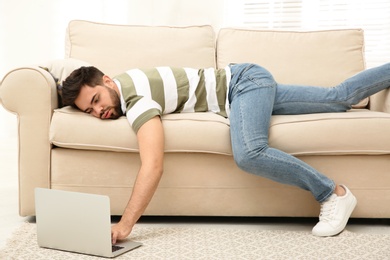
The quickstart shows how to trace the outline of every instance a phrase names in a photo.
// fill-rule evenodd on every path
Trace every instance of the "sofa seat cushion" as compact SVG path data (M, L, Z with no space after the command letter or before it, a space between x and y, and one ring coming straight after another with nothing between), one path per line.
M125 152L138 152L138 146L135 133L130 126L126 118L122 117L116 120L102 120L69 107L65 107L60 109L55 110L52 120L50 132L50 139L53 145L65 148L108 151ZM231 150L229 130L229 120L213 113L188 113L184 114L171 114L163 116L163 121L165 132L165 148L166 152L198 152L222 154L231 154Z
M343 113L332 113L318 114L273 116L270 131L270 146L277 148L294 155L330 155L365 154L390 154L390 133L382 129L390 129L390 114L362 109L358 109Z
M390 129L390 114L362 109L343 113L314 114L304 115L289 115L273 116L270 128L270 146L274 147L294 155L373 154L390 154L390 134L382 129ZM101 120L69 107L55 110L51 124L50 139L52 144L59 147L75 149L123 152L139 152L135 133L130 127L125 117L115 120ZM165 114L163 121L166 138L166 152L185 152L208 153L232 155L229 130L229 120L212 113Z

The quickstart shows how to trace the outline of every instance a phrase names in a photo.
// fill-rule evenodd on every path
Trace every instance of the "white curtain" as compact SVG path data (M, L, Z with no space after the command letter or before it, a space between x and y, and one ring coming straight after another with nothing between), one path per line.
M338 29L351 28L362 28L365 33L365 51L367 67L377 66L390 61L390 0L226 0L225 25L258 28L256 29L297 30L301 31L314 30Z

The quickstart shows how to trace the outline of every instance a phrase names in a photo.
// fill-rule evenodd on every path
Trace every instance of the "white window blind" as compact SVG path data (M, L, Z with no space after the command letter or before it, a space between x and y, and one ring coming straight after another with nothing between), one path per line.
M267 0L226 0L226 9L224 26L255 28L255 29L286 30L304 31L317 30L355 28L363 28L365 35L365 54L367 67L374 67L390 61L390 0Z

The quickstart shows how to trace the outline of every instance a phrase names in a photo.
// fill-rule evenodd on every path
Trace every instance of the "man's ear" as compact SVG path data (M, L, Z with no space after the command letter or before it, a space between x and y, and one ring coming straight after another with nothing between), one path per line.
M112 79L108 76L106 75L103 76L103 81L104 85L108 87L113 88L114 83Z
M103 77L103 81L104 85L114 90L119 96L120 94L120 92L117 85L116 84L109 76L105 75Z

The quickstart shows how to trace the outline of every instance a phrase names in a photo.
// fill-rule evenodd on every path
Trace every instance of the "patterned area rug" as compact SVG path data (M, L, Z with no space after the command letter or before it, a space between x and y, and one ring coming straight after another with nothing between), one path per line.
M346 231L335 237L323 238L314 237L309 232L291 231L247 230L226 228L222 229L218 228L176 227L145 227L139 225L134 228L131 236L133 240L142 242L144 246L119 256L115 259L232 259L343 259L390 259L390 235L377 234L358 234ZM35 259L49 259L53 260L60 259L101 259L96 257L48 249L39 248L36 241L36 228L35 224L26 223L13 234L4 249L0 251L0 259Z

